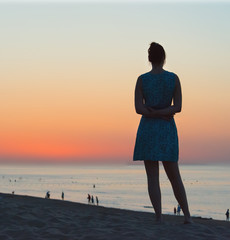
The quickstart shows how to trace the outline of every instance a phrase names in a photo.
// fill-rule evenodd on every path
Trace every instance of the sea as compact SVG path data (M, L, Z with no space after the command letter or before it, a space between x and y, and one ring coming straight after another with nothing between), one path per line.
M47 191L50 191L50 199L61 199L62 190L64 193L64 200L89 204L87 199L88 193L95 198L97 195L100 206L147 212L153 212L147 189L147 182L145 170L143 164L139 165L101 165L91 165L75 164L59 165L55 164L51 165L24 165L10 165L2 164L0 167L0 192L5 193L14 193L20 195L34 196L44 198ZM186 165L180 164L180 170L186 191L189 204L190 210L192 216L222 220L226 219L225 213L230 206L230 165ZM160 164L160 180L162 199L162 210L164 214L173 214L174 207L178 204L174 196L171 185L164 171L162 164Z

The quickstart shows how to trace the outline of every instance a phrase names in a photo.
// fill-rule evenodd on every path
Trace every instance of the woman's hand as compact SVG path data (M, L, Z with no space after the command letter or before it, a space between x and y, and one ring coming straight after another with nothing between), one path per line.
M152 107L147 107L147 111L148 109L149 114L145 115L144 116L148 118L159 118L167 121L171 121L173 118L175 114L165 115L163 115L159 114L157 110Z
M166 116L159 117L162 119L167 121L171 121L173 118L175 114Z

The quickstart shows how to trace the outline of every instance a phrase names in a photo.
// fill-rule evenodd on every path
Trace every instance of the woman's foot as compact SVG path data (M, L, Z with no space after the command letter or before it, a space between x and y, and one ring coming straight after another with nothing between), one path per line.
M186 217L184 221L184 224L192 224L193 222L191 218L192 217Z

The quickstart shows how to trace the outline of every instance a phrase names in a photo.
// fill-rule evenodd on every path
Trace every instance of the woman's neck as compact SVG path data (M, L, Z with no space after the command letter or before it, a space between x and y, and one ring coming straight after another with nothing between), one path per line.
M160 73L164 71L163 66L159 65L161 66L157 65L156 67L156 65L152 65L152 68L151 73L156 74Z

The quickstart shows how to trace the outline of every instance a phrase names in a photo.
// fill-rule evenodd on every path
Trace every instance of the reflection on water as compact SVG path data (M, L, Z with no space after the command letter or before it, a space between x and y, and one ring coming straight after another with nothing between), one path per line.
M94 196L98 196L100 205L111 207L153 212L148 196L145 172L143 165L101 165L97 166L81 165L36 165L23 165L19 166L13 165L1 165L0 174L0 184L1 192L10 193L13 191L17 194L45 197L46 192L50 190L51 198L60 199L63 190L65 194L65 200L87 203L87 197L88 193ZM215 219L225 219L226 208L230 208L230 195L229 188L230 182L229 177L230 165L211 166L203 165L182 165L180 169L185 186L192 215L194 216L211 217ZM172 191L171 186L162 167L160 173L162 196L163 213L173 214L173 209L177 204Z

